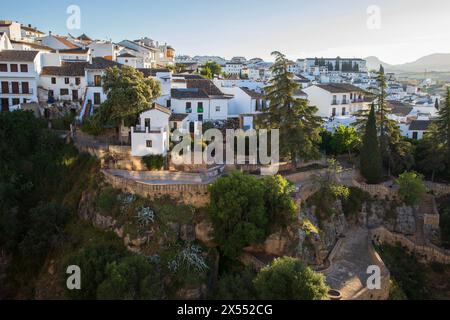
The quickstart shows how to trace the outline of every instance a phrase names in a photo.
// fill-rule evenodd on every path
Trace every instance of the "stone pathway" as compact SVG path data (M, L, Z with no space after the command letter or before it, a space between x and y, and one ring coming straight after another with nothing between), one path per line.
M333 289L339 290L341 292L343 300L351 299L357 293L366 286L368 276L366 272L368 267L373 264L369 255L368 250L369 233L367 229L358 228L349 231L344 239L340 249L334 258L330 269L325 274L328 285Z

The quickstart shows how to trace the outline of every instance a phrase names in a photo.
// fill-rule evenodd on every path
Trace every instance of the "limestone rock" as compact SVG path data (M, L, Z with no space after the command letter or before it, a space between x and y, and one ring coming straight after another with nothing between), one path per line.
M395 232L401 233L405 235L412 235L414 234L416 230L416 226L413 208L404 206L406 207L400 207L396 208L396 215Z
M213 248L218 246L214 243L212 233L213 235L213 228L212 223L205 221L203 221L195 225L195 236L197 240L198 240L208 247Z

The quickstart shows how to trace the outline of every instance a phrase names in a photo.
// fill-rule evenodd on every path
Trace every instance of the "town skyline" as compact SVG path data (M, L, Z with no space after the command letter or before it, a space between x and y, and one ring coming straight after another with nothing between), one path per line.
M149 3L134 1L135 5L119 4L108 7L101 1L93 3L84 0L76 1L43 1L38 4L45 15L34 15L37 5L31 1L19 11L16 3L8 3L3 5L9 15L1 18L31 24L46 33L50 31L62 35L70 34L77 36L84 33L95 39L110 39L116 43L124 39L134 40L139 36L158 40L162 39L176 48L177 55L214 55L229 58L235 56L258 57L271 62L271 52L276 50L284 52L291 59L311 57L345 57L349 58L375 56L389 64L400 64L414 61L429 54L450 52L450 36L445 32L450 25L444 14L450 9L450 4L439 0L428 1L426 6L420 1L397 1L393 4L386 1L342 1L337 5L330 1L326 7L304 1L287 0L277 5L268 1L258 2L250 0L240 4L233 0L226 3L207 3L202 0L186 2L175 0L175 3L165 4L162 0ZM69 16L66 9L71 5L77 5L81 10L80 29L68 29L66 23ZM232 8L239 8L238 13Z

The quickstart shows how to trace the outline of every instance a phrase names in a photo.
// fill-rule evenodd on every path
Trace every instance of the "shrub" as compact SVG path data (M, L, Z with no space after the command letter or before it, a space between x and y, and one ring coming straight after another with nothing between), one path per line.
M399 194L405 202L409 205L417 205L420 201L422 197L426 192L426 188L421 175L415 172L405 172L399 176L396 182L400 187Z
M354 217L361 212L363 204L371 199L370 194L360 189L355 187L349 188L349 194L347 198L342 199L342 205L344 213L346 217Z
M96 202L97 208L104 212L109 212L113 210L113 209L119 201L118 196L121 192L111 187L108 187L101 192Z
M218 282L215 298L219 300L252 300L256 298L256 294L254 286L253 281L256 275L254 271L250 269L246 269L239 273L229 273L221 276Z
M142 158L142 162L144 163L148 170L153 171L163 170L165 160L164 156L160 155L147 155Z
M304 266L300 260L289 257L284 257L275 260L268 266L262 269L255 279L254 284L259 298L265 300L327 300L329 289L325 282L325 276L315 272L310 268Z

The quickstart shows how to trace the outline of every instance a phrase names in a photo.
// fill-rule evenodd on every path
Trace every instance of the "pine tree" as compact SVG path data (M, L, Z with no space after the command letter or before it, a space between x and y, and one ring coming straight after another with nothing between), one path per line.
M438 140L443 144L445 149L446 163L448 168L450 164L450 88L447 88L447 93L445 102L443 106L439 109L438 114L438 118L436 121Z
M319 157L319 146L321 138L320 135L322 120L316 116L317 108L308 106L307 101L303 99L298 99L294 98L294 92L300 87L293 79L294 75L288 71L288 61L284 55L278 52L273 53L276 58L275 62L271 68L273 77L270 81L270 85L265 88L266 95L265 99L269 102L269 108L257 120L257 124L259 128L273 129L280 129L280 156L287 157L296 165L298 159L309 160Z
M386 78L383 66L380 67L377 78L379 88L379 92L377 96L377 101L375 114L377 130L379 135L380 149L382 157L382 161L388 172L388 175L395 174L399 174L412 167L414 160L412 154L412 145L402 137L400 129L395 121L388 118L391 110L387 101L387 85ZM365 133L365 126L369 115L366 109L359 113L359 118L357 125L359 128L361 133Z
M376 105L372 104L367 123L365 127L365 134L363 138L363 142L361 150L361 172L362 174L370 184L375 184L381 182L382 172L382 162L380 150L378 140L378 135L376 123L375 112L375 106Z

